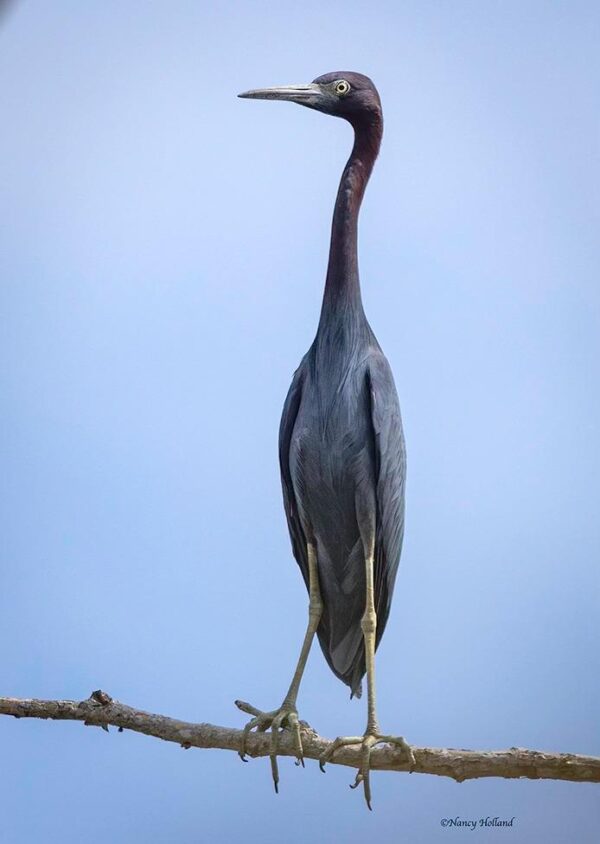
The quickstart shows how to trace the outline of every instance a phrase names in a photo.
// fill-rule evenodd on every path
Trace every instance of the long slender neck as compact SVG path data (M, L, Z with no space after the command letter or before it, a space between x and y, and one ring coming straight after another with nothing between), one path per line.
M359 315L363 314L358 270L357 243L358 217L363 196L379 150L383 129L383 120L380 113L374 113L367 119L353 123L355 134L354 146L341 178L334 210L328 267L320 323L320 328L330 321L334 313L351 311Z

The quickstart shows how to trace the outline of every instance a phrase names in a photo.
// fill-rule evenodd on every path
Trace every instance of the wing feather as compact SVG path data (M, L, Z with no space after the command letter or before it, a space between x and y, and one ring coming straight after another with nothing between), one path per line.
M389 614L394 586L401 552L404 530L404 508L406 469L406 451L397 392L389 363L383 354L379 353L370 357L367 373L370 389L372 422L374 435L377 508L374 571L374 578L377 621L377 645L383 634Z
M279 456L284 506L294 556L299 566L308 590L309 587L309 575L306 540L300 519L290 469L290 446L294 428L302 396L303 373L301 365L294 374L283 408L279 432Z

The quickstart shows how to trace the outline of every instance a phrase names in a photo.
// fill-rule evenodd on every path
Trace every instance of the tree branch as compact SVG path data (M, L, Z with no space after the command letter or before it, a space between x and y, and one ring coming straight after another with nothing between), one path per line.
M116 701L103 691L96 691L85 701L21 699L0 697L0 715L11 715L17 718L34 718L78 721L107 730L109 725L138 732L178 744L185 748L196 747L240 751L242 731L204 723L190 723L136 709ZM600 782L600 757L551 753L514 748L502 751L481 751L412 747L417 762L413 772L451 777L457 781L486 777L549 779L583 782ZM373 770L407 771L407 764L402 751L388 745L374 749L370 764ZM305 724L302 731L305 758L318 760L332 742L328 739L321 737ZM247 754L254 757L269 756L269 736L264 733L251 733L248 738ZM358 768L360 764L360 748L350 746L338 749L332 763ZM294 757L295 753L289 735L283 731L277 755ZM238 701L239 709L253 711L250 706Z

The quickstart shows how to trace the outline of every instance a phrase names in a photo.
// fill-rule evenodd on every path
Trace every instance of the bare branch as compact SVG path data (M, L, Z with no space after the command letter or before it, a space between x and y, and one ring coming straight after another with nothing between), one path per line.
M15 717L81 721L85 724L108 729L109 725L138 732L178 744L185 748L196 747L240 751L242 730L201 723L189 723L165 716L145 712L115 701L103 691L96 691L85 701L20 699L0 697L0 715L10 715ZM486 777L549 779L583 782L600 782L600 758L573 754L540 752L516 748L500 751L480 751L413 747L416 760L414 772L450 777L458 781ZM371 765L373 770L408 771L402 751L386 745L373 751ZM303 743L306 758L318 760L330 744L330 740L319 736L309 726L303 726ZM269 756L269 735L262 733L253 733L248 737L247 754L254 757ZM336 753L333 763L357 768L360 763L360 747L343 747ZM290 736L284 732L281 739L279 756L295 756Z

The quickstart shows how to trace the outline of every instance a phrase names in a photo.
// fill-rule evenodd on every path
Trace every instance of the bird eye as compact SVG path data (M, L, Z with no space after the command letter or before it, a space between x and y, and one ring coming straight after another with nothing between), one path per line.
M334 85L334 89L336 94L340 96L344 96L349 92L350 88L350 84L345 80L338 80Z

